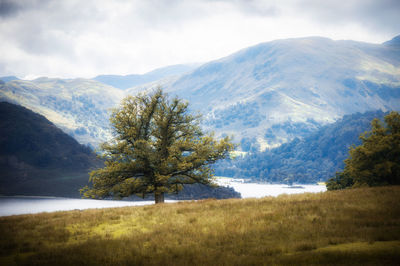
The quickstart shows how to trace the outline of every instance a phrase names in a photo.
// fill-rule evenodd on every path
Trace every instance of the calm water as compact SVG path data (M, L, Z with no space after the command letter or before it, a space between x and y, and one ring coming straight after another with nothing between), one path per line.
M94 208L104 208L130 206L140 206L153 204L155 201L138 201L134 202L126 201L99 200L83 199L57 198L33 197L0 197L0 216L46 212L73 210L79 209L80 210ZM321 192L326 191L326 186L310 185L302 185L303 188L289 188L285 185L248 183L243 183L243 180L234 180L226 178L222 178L217 180L220 185L233 187L236 191L240 192L243 198L249 198L254 197L258 198L266 196L277 196L281 194L291 194L309 192ZM177 202L172 200L165 201L168 203Z
M295 194L309 192L315 193L322 192L326 191L326 186L322 185L300 185L302 188L289 187L283 184L268 184L248 183L244 183L245 179L243 179L218 178L217 183L223 186L227 186L232 187L237 191L241 193L242 198L258 198L268 196L277 196L281 194Z

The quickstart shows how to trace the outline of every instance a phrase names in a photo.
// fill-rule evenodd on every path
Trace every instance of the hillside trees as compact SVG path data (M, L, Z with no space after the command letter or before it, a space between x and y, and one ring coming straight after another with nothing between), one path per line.
M349 152L349 158L345 160L345 167L343 172L337 173L335 177L329 180L326 187L330 190L340 189L348 187L353 187L366 185L371 186L400 184L400 113L392 111L391 113L385 116L383 124L379 119L375 119L371 122L372 130L361 135L360 137L362 144L356 147L354 145Z
M199 116L188 114L188 104L177 98L171 100L159 89L150 94L141 94L137 96L128 96L122 102L121 106L113 111L110 120L115 136L115 141L102 144L103 156L106 167L90 172L90 181L93 186L83 188L82 192L85 197L96 198L102 198L110 196L117 198L127 197L133 194L144 196L148 194L154 194L156 203L164 202L164 193L178 192L186 184L211 184L212 171L208 166L225 157L234 147L229 137L216 141L212 135L205 135L199 127Z
M295 183L314 183L327 180L333 176L338 171L342 171L344 167L344 161L348 156L348 151L352 144L358 145L362 143L359 137L361 133L371 129L371 121L375 118L383 119L386 114L380 110L363 113L358 113L345 116L334 123L323 126L316 131L303 138L297 138L276 148L266 150L262 152L250 152L244 157L239 157L234 160L225 160L217 162L215 166L216 171L216 175L245 178L250 178L257 182L263 182L284 183L288 176L292 175Z

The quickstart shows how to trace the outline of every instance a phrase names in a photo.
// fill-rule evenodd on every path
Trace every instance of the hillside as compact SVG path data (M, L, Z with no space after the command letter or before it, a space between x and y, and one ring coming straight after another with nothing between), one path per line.
M92 79L114 87L121 89L127 89L136 86L164 79L168 77L175 76L179 76L194 69L198 64L194 64L192 65L176 65L160 68L147 73L141 75L137 74L123 75L100 75Z
M274 147L298 137L304 136L316 130L322 125L333 122L344 115L381 109L385 111L400 109L400 47L396 45L398 37L384 44L379 45L352 41L335 41L327 38L313 37L270 41L244 49L227 57L204 64L188 74L166 82L162 85L167 91L189 100L193 109L201 111L205 116L205 124L207 128L220 134L235 135L235 140L241 143L244 151ZM147 86L138 86L127 91L133 93L159 85L154 83Z
M138 207L131 207L48 213L5 217L0 217L0 265L193 265L398 265L400 258L400 207L398 203L400 186L388 187L365 188L313 194L286 195L256 199L186 202Z
M103 162L99 160L89 147L80 144L73 138L62 131L44 117L23 107L0 101L0 194L5 195L61 196L68 197L80 197L79 189L88 183L89 172L96 168L103 167ZM240 194L230 188L220 187L214 188L201 185L187 185L179 194L168 195L167 198L182 199L227 198L240 198ZM132 200L138 200L138 197L133 197Z
M7 195L34 195L79 197L79 189L88 182L88 172L93 168L100 166L102 162L98 160L90 148L82 145L58 128L44 117L29 110L23 107L0 101L0 194Z
M351 145L358 145L361 143L359 139L360 134L371 129L371 121L375 118L382 120L385 114L381 111L359 113L345 116L336 122L322 127L318 130L302 139L296 139L279 147L261 152L254 152L245 157L221 162L216 166L216 175L231 176L243 178L251 178L256 181L288 183L292 182L301 183L315 183L321 181L325 181L334 176L336 171L343 170L344 165L343 160L348 157L348 150Z
M4 82L7 82L15 80L20 80L15 76L3 76L5 77L0 77L0 80Z
M64 131L75 138L82 144L89 144L94 147L112 136L109 130L109 124L110 108L115 107L123 96L123 91L92 80L82 79L60 79L40 78L31 81L15 80L0 85L0 99L19 104L44 116Z

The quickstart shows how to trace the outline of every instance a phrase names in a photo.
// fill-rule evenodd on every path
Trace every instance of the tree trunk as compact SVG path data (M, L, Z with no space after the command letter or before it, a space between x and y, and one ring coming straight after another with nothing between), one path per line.
M160 203L164 203L164 192L155 192L155 202L156 204Z

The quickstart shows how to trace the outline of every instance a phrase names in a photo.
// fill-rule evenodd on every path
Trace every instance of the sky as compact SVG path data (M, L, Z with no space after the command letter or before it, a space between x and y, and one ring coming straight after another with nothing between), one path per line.
M30 79L42 76L68 78L82 77L91 78L101 74L116 74L121 75L146 73L157 68L169 65L206 62L226 56L244 48L260 43L280 39L313 36L322 36L337 40L347 39L375 43L382 43L400 34L400 0L212 0L32 0L0 0L0 76L15 75L20 78Z

